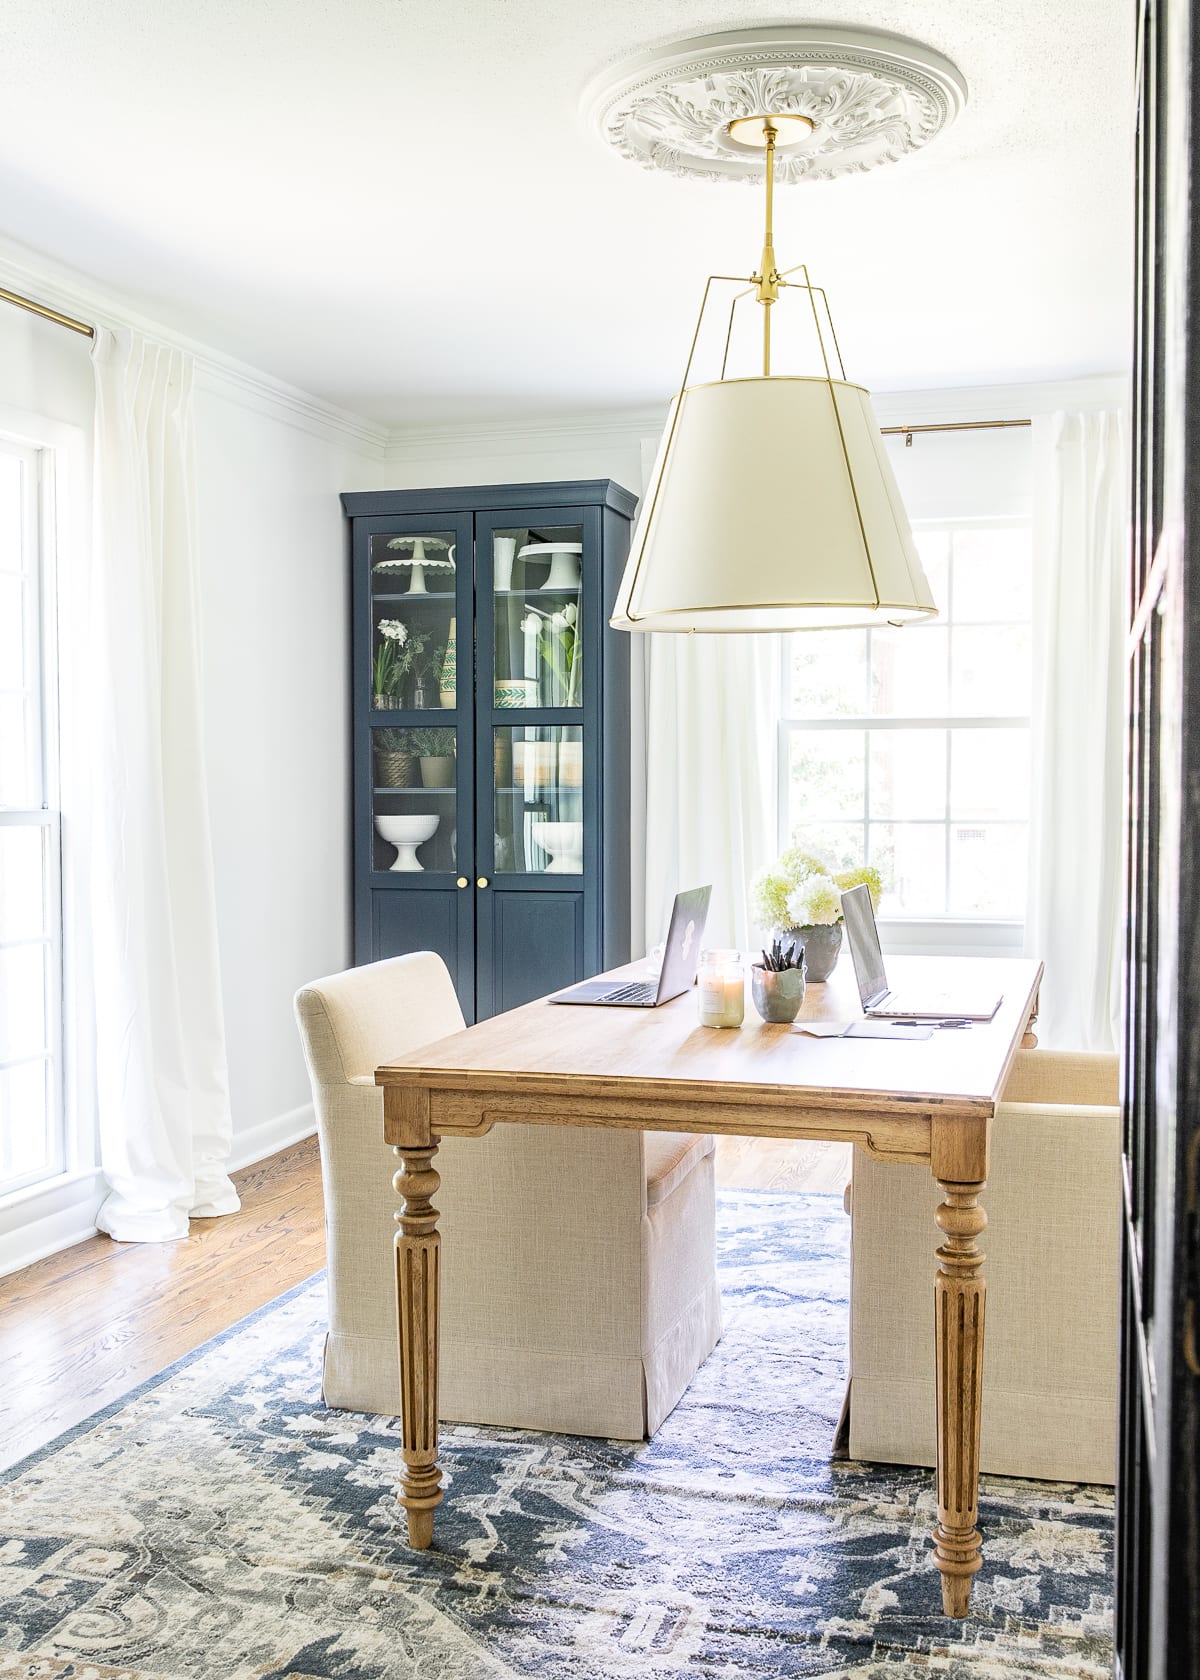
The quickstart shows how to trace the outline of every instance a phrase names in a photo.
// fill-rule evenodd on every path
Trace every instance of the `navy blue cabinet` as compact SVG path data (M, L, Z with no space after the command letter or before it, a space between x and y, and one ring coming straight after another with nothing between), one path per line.
M425 948L447 960L467 1021L481 1019L629 958L629 639L607 625L628 548L635 497L609 480L344 494L341 500L351 523L355 957L358 963Z

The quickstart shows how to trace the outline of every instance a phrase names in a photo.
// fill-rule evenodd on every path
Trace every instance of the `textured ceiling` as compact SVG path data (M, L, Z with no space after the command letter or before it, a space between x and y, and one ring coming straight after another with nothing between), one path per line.
M1120 371L1128 360L1133 0L820 0L819 10L762 10L741 0L607 0L596 6L552 0L133 0L6 0L0 15L0 231L125 292L146 313L313 392L392 425L557 414L661 401L677 381L704 275L754 266L760 241L758 193L645 173L607 153L579 116L580 91L599 66L675 37L782 21L840 21L924 39L955 62L970 84L970 102L955 127L918 155L864 177L782 191L775 236L781 264L805 260L830 293L850 374L879 389L964 385Z

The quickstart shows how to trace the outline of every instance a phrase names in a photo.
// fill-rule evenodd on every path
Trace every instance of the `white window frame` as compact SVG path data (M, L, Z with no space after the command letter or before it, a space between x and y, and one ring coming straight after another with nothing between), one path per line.
M820 719L795 717L790 714L793 648L798 637L821 632L793 632L781 637L780 708L777 753L777 838L781 851L789 842L790 744L793 733L852 731L868 737L876 731L926 729L946 731L946 752L951 750L952 731L1031 728L1032 718L1028 713L985 716L898 717L870 715ZM885 915L877 918L884 950L896 954L1009 955L1021 952L1024 935L1024 917L965 917L947 913L921 916ZM914 520L913 531L1028 529L1030 519L1017 515L961 517ZM947 775L945 816L927 822L945 828L947 852L950 844L950 783ZM989 826L1029 826L1027 818L989 819ZM866 755L867 806L864 822L869 822L870 753ZM998 628L1025 620L995 621Z
M41 1178L0 1196L0 1276L90 1235L106 1188L99 1169L94 1076L94 1031L87 932L88 865L86 845L74 844L73 836L86 832L88 744L86 740L87 674L82 661L88 634L90 571L89 438L83 427L0 402L0 440L38 453L43 600L53 606L57 637L58 812L53 825L60 856L60 896L62 1157L57 1177Z
M24 807L0 807L0 827L36 829L43 835L43 878L46 897L46 934L9 942L5 946L34 944L47 946L46 998L46 1051L37 1057L0 1062L0 1069L20 1065L32 1059L48 1064L50 1146L46 1165L19 1178L1 1181L0 1201L63 1175L70 1156L66 1122L64 1048L61 828L58 738L58 670L57 595L53 533L53 463L48 450L0 436L0 452L20 460L23 470L22 574L25 579L23 635L26 671L33 678L28 690L34 715L27 739L34 759L34 803Z

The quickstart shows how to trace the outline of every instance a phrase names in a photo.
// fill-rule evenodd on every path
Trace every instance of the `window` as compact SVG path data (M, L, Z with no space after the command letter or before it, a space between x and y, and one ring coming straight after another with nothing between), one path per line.
M40 451L0 440L0 1196L57 1174L64 1168L61 1002L62 997L60 848L57 786L56 680L53 593L42 512Z
M881 917L1023 920L1024 915L1030 770L1032 536L1028 516L920 520L913 530L941 616L929 623L904 627L813 632L786 638L785 714L781 729L780 829L841 867L867 862L879 869L884 882Z

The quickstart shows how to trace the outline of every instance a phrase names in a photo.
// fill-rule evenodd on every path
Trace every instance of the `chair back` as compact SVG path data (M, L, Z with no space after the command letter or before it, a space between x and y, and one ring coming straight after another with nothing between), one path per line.
M390 1058L449 1035L466 1025L446 964L434 952L417 952L361 966L308 983L295 994L295 1010L308 1069L314 1086L373 1080L376 1067Z

